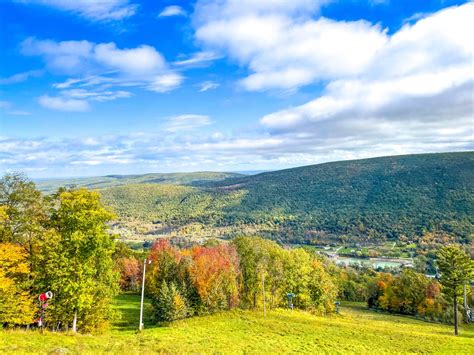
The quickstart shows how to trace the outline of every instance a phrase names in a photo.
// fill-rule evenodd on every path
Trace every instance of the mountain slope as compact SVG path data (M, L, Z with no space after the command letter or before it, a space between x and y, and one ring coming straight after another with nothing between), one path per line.
M260 174L255 176L226 180L213 184L216 188L227 189L237 185L240 190L248 191L238 208L231 211L235 214L273 215L277 212L286 216L291 215L297 216L296 220L308 227L339 233L355 232L380 233L392 235L419 233L427 229L440 229L466 237L472 230L474 198L474 152L458 153L430 154L388 157L321 164Z
M215 172L195 172L191 173L155 173L140 175L111 175L99 177L68 178L60 179L48 179L36 181L37 188L46 193L51 193L55 191L60 187L72 187L70 186L85 187L91 189L100 189L131 184L160 184L189 185L198 184L208 181L216 181L231 177L238 177L243 175L237 173Z
M369 239L411 237L430 231L440 231L448 233L463 241L467 241L473 232L474 200L474 152L398 156L328 163L203 183L198 187L189 187L168 198L162 194L165 186L151 188L148 184L137 187L119 187L103 190L104 200L124 216L163 223L176 227L194 222L216 227L254 226L253 230L265 229L267 237L288 241L304 241L328 234L340 236L346 234ZM140 194L149 202L144 205Z

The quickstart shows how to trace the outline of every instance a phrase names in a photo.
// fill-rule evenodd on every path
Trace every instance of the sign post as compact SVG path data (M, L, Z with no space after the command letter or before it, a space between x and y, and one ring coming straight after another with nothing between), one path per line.
M41 328L43 328L44 324L44 312L48 305L47 301L53 297L53 293L50 291L48 291L39 295L38 299L40 303L40 317L38 320L38 326Z

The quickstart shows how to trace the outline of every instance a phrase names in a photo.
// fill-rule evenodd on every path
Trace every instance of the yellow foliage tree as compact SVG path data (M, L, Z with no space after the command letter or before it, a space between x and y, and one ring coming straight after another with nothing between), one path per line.
M9 243L0 243L0 323L8 326L21 325L27 325L33 323L35 314L34 298L29 294L27 284L29 269L28 256L25 250L20 246Z

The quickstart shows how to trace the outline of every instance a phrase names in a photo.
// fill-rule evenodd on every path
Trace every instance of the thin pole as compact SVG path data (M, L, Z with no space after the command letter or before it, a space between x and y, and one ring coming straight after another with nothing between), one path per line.
M146 267L146 263L147 261L145 257L143 269L142 284L141 300L140 309L140 313L139 330L141 331L143 328L143 312L144 294L145 279Z

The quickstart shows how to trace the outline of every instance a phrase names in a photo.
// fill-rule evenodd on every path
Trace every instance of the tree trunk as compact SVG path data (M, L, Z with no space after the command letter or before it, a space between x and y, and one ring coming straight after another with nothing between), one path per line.
M454 299L454 334L457 335L458 335L458 321L457 304L457 298L455 294Z
M74 314L73 325L73 333L76 333L77 331L77 312L76 310Z

